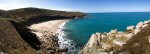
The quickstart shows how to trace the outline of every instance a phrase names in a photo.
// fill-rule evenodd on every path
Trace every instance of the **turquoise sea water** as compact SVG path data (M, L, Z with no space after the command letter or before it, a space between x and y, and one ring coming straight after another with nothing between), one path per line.
M150 12L116 12L112 13L87 13L88 15L86 17L79 19L72 20L66 23L64 31L65 31L65 33L70 40L74 40L73 41L76 45L77 46L81 47L86 44L86 43L89 39L91 35L97 32L108 32L113 29L118 29L120 31L125 31L127 27L128 26L132 25L136 25L138 22L148 20L150 19Z

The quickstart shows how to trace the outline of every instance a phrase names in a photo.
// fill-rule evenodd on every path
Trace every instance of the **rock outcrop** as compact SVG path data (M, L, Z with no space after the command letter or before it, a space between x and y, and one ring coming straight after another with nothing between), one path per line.
M120 54L118 53L125 54L141 54L139 53L134 53L131 51L123 47L127 46L131 46L129 45L125 45L130 43L127 42L131 40L135 38L132 38L139 34L142 30L149 26L150 26L150 20L148 21L140 22L135 26L131 26L127 27L127 30L125 32L119 31L116 30L118 29L112 30L108 33L97 33L92 35L88 42L79 53L80 54ZM147 38L147 42L149 42L149 36L148 36L144 38ZM150 52L149 50L148 52ZM150 33L149 34L150 36ZM123 51L124 50L126 51Z

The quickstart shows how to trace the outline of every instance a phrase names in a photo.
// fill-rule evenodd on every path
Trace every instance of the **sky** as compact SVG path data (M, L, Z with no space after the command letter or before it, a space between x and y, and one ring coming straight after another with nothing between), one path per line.
M42 8L56 10L72 11L88 12L150 12L150 0L0 0L0 9L5 10L15 9L19 8L32 7Z

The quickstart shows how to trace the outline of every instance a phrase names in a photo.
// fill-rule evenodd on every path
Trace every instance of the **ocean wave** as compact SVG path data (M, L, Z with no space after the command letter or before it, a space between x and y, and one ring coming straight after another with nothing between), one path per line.
M69 21L63 23L63 24L59 26L59 31L57 32L58 34L58 40L59 48L64 49L64 48L68 48L68 52L62 54L75 54L80 50L76 48L76 44L72 41L74 40L69 39L66 34L64 30L66 28L65 25L65 24Z

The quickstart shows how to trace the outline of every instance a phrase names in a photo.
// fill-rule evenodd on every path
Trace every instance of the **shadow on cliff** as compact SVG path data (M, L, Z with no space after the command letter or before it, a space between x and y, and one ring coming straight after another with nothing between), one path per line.
M26 41L30 46L36 50L39 50L40 48L41 43L36 36L36 35L30 32L30 29L29 29L24 25L21 23L16 22L12 21L10 21L12 24L16 29L19 34L20 34L24 41Z

